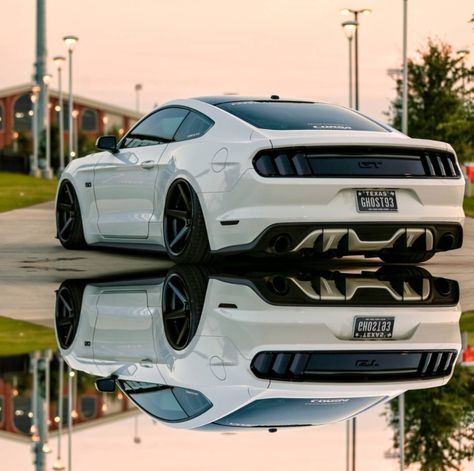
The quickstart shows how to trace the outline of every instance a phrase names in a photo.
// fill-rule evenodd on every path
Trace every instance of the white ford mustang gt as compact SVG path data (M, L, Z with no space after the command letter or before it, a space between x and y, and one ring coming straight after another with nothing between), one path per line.
M223 96L172 101L145 116L118 142L113 136L101 136L97 142L98 152L71 162L61 176L57 194L57 235L62 245L69 249L99 246L147 249L167 252L175 262L204 263L217 254L295 255L337 257L352 254L376 256L387 262L423 262L438 252L461 247L464 215L462 207L464 184L454 151L448 144L429 140L413 139L356 112L339 106L307 101Z
M324 271L218 273L208 276L196 267L177 266L166 273L132 279L65 281L57 292L56 317L56 336L62 356L71 367L102 378L95 383L101 392L113 392L116 386L145 413L172 427L200 430L245 430L302 425L320 425L347 419L406 391L442 386L450 379L460 348L459 319L460 315L459 288L455 281L433 277L424 270L411 267L406 270L383 267L376 272L349 273Z

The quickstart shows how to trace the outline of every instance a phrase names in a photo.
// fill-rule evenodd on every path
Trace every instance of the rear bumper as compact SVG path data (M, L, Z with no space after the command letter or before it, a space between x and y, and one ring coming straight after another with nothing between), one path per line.
M262 178L252 169L248 169L230 191L218 193L200 193L211 249L215 252L234 253L256 250L259 240L275 226L294 226L295 230L334 228L349 228L355 225L366 225L370 228L385 225L399 228L451 225L463 226L464 218L462 206L464 183L461 179L434 179L324 178ZM398 212L358 213L356 202L357 189L390 189L396 191ZM365 246L362 251L351 251L347 253L364 253L369 247ZM454 243L453 248L460 246Z
M345 223L328 223L276 224L267 228L250 243L222 248L213 253L226 254L234 254L248 252L270 255L288 255L300 252L307 252L313 254L326 254L335 256L376 254L385 250L438 252L456 249L462 247L463 237L463 229L460 224L400 222L392 223L365 222L349 224Z

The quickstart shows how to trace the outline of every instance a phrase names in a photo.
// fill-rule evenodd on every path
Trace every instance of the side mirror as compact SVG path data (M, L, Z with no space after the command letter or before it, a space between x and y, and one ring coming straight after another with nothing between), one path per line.
M111 135L107 135L105 136L101 136L97 139L96 143L96 147L98 150L102 150L109 151L113 153L115 153L118 151L117 146L117 140L115 136Z
M114 377L106 377L108 378L103 378L96 380L95 385L97 391L104 393L114 393L116 390L116 378Z

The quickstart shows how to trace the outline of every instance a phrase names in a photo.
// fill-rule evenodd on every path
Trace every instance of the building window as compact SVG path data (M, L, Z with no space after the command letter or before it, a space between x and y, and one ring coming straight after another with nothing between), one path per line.
M5 120L4 116L5 116L4 112L4 108L3 103L0 102L0 131L3 131L5 126L4 120Z
M81 121L81 130L84 131L97 131L98 127L98 122L97 113L95 110L87 109L82 112Z
M30 94L24 94L19 97L15 102L13 111L14 115L13 130L16 131L30 131L32 127L32 104Z

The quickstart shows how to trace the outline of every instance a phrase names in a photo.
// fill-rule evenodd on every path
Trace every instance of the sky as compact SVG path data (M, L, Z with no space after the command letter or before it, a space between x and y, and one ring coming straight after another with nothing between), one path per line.
M345 423L341 422L325 426L299 429L280 429L275 435L267 432L248 432L229 434L176 430L160 424L153 424L147 416L139 414L138 430L142 441L139 445L133 443L134 419L130 418L78 431L73 436L73 471L88 471L111 470L118 471L143 470L204 471L262 471L270 469L274 471L305 471L310 470L333 471L344 471L346 458ZM392 445L392 430L387 425L383 416L384 406L379 406L357 417L357 427L356 470L361 471L399 471L398 459L385 459L384 454ZM26 471L33 470L31 449L28 445L11 442L0 438L0 455L2 459L2 466L5 470ZM48 456L47 470L51 469L56 451L56 439L49 442L54 452ZM463 463L463 471L474 471L474 462ZM64 440L63 459L67 456L66 440ZM412 466L406 471L415 471L419 466Z
M50 73L54 67L50 58L66 53L61 38L68 33L80 38L74 56L74 87L77 94L130 108L135 106L134 84L142 83L141 111L146 111L171 99L234 92L244 95L280 96L317 99L346 105L348 101L348 45L340 22L350 18L339 15L340 8L371 8L374 14L360 18L360 93L361 111L380 118L394 95L394 83L387 75L387 69L400 66L402 58L402 0L198 0L47 0L47 37ZM472 49L471 64L474 56L474 25L467 23L474 13L473 0L409 0L409 31L408 52L412 57L430 36L451 43L455 49ZM35 0L0 0L3 21L0 30L0 88L28 82L31 76L35 41Z

